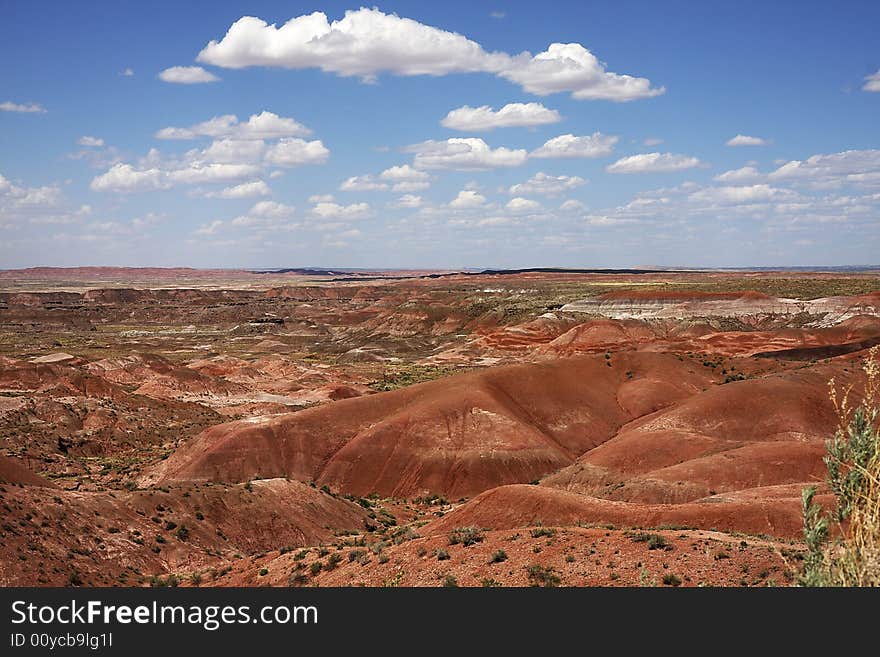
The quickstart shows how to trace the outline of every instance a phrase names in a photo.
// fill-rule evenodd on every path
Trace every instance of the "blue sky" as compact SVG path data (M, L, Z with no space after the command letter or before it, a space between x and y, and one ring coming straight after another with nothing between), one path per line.
M880 7L877 2L556 2L385 3L361 9L358 4L274 2L117 2L2 2L0 17L0 268L86 265L260 267L297 266L369 267L734 266L878 264L880 240L880 52L876 36Z

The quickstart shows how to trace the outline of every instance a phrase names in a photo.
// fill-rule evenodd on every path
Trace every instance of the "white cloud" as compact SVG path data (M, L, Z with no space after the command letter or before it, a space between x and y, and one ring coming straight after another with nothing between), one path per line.
M863 91L872 92L880 92L880 70L876 71L878 72L872 74L865 77L865 82L862 88Z
M425 172L417 170L406 164L399 166L393 166L385 170L380 175L380 179L398 182L403 181L414 182L427 181L430 175Z
M625 101L662 94L666 89L652 87L648 79L612 73L588 50L579 44L551 44L547 50L534 56L527 52L514 56L501 52L489 53L479 44L461 35L373 9L347 10L342 19L331 22L322 11L296 17L279 27L255 17L245 16L234 22L220 41L211 41L198 55L199 62L235 69L252 66L271 66L293 69L316 68L343 76L356 76L370 83L381 72L407 76L478 72L491 73L521 85L528 92L543 95L559 92L571 92L574 98Z
M234 69L252 66L274 66L293 69L315 68L345 76L358 76L369 80L382 71L405 75L442 75L454 72L492 71L506 65L508 57L503 54L489 54L478 44L462 36L374 9L347 10L342 19L330 23L324 13L318 12L293 18L279 28L258 18L245 16L234 22L221 41L211 41L198 56L197 61Z
M342 205L331 202L320 202L315 204L312 210L313 214L322 218L329 219L338 219L351 220L369 217L372 213L369 204L365 203L359 203L347 205Z
M464 106L450 111L441 122L442 126L454 130L475 132L492 130L504 127L520 127L544 125L556 123L563 120L558 111L549 109L540 103L533 102L529 103L510 103L496 111L487 105L476 107Z
M121 75L125 77L130 77L134 76L134 71L132 68L128 67L123 70L120 74Z
M271 191L268 185L263 180L256 180L225 188L217 192L209 192L204 195L208 197L227 199L234 199L249 198L269 195Z
M340 191L354 192L355 191L384 191L388 189L388 185L385 183L378 182L369 175L351 177L342 182L339 187Z
M379 176L381 179L393 182L392 191L400 193L420 191L426 189L430 186L430 176L426 172L417 170L407 164L399 166L393 166L383 171Z
M103 139L95 137L89 136L82 136L77 140L77 144L87 147L103 147L105 143Z
M286 138L278 141L274 146L270 147L266 154L266 161L279 166L289 167L307 164L320 164L325 162L331 153L320 140L316 140L307 142L297 138Z
M549 196L555 196L571 190L586 184L586 180L578 176L569 176L565 175L555 176L549 175L542 172L538 172L530 179L526 182L513 185L509 188L508 193L512 195L531 194L541 194Z
M581 202L577 200L573 199L569 199L564 202L560 205L560 210L567 213L572 212L581 212L586 210L586 206Z
M508 68L500 72L500 76L519 84L527 91L541 96L559 92L571 92L573 99L606 100L623 102L665 94L665 87L653 88L649 79L607 72L603 63L592 53L578 43L553 43L543 52L531 57L526 53L516 58Z
M740 146L759 146L766 145L767 141L763 138L738 134L726 142L727 146L735 147Z
M684 155L654 152L650 153L634 155L622 158L605 168L608 173L622 174L667 172L678 171L697 167L702 164L698 158Z
M450 207L456 209L473 209L481 207L486 203L486 197L473 190L464 190L459 192L455 199L452 200L449 204Z
M613 151L614 146L620 138L616 136L604 135L598 131L588 136L577 136L570 134L561 135L551 139L530 154L530 157L541 158L595 158L610 155Z
M664 141L662 138L650 137L643 140L643 145L648 147L655 146L660 144Z
M295 226L286 221L295 214L295 207L272 201L259 201L247 213L232 220L232 225L241 227L242 226L267 228L271 227L277 229L284 227L290 229Z
M172 184L226 183L252 177L260 172L260 168L254 165L233 163L215 163L193 162L189 166L169 171L165 174L168 181Z
M880 186L880 150L850 150L837 153L814 155L803 161L793 160L782 165L767 176L772 180L787 180L803 182L818 186L833 187L848 184Z
M76 223L91 212L90 206L81 206L77 211L64 207L64 196L60 187L53 185L34 187L26 187L17 185L0 174L0 226L8 228L23 221L38 224L59 224Z
M452 138L444 141L435 141L431 140L410 146L406 149L414 154L414 166L418 169L473 170L484 170L503 167L519 166L527 160L527 152L523 149L514 150L502 147L493 150L480 138Z
M219 229L223 226L224 222L221 220L216 220L211 222L202 224L193 233L194 235L205 236L210 236L216 234Z
M213 141L208 148L201 152L199 157L211 162L226 163L252 163L260 161L265 150L265 143L260 140L249 140L224 138Z
M171 83L184 84L192 84L209 83L218 81L221 79L200 66L174 66L161 71L158 76L162 81Z
M690 195L690 199L701 203L736 204L746 204L773 201L792 200L798 196L795 192L785 189L774 188L766 184L758 184L749 186L726 186L706 188L695 192Z
M333 194L319 194L317 195L313 195L308 198L308 202L313 204L318 203L331 203L335 200Z
M400 182L394 184L392 187L392 191L398 193L403 193L420 191L430 188L430 182Z
M762 177L756 168L752 166L745 166L738 169L730 170L715 176L713 179L719 182L730 183L743 183L757 180Z
M221 115L187 128L169 127L159 130L155 136L159 139L191 140L200 137L210 137L214 138L227 137L243 139L270 140L285 137L302 137L310 135L312 131L292 118L280 116L272 112L264 111L259 114L252 115L245 121L240 123L236 115Z
M415 209L421 207L423 203L423 200L421 196L410 194L405 194L392 204L392 207L411 209Z
M517 197L510 200L505 206L508 211L518 214L533 213L541 209L541 207L539 203L533 200L520 197Z
M90 184L90 188L95 191L105 191L128 192L165 189L171 186L162 170L155 168L138 170L128 163L117 163L106 172L94 178Z
M9 101L0 103L0 111L22 113L46 113L46 111L40 104L36 103L19 104Z
M260 172L256 165L223 163L209 163L194 161L180 168L170 170L154 167L138 169L128 163L116 163L105 173L95 177L91 182L90 186L93 191L134 192L167 189L177 184L191 184L231 182L254 176Z

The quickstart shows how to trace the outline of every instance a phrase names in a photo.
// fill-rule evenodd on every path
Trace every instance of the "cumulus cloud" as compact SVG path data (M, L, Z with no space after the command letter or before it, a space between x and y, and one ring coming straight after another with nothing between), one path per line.
M738 169L726 171L712 178L716 181L726 183L741 183L758 180L762 176L754 166L745 166Z
M191 140L200 137L210 137L214 138L229 137L239 139L269 140L286 137L308 137L312 131L291 117L282 117L272 112L264 111L259 114L251 115L247 121L240 122L236 115L221 115L186 128L172 127L163 128L156 133L156 138L167 140Z
M59 186L53 185L34 187L21 186L14 183L0 174L0 227L10 228L14 224L24 221L31 223L52 224L76 223L91 212L91 208L85 205L76 210L65 207L65 198Z
M357 191L384 191L388 189L388 184L377 181L370 175L351 177L342 182L339 187L340 191L354 192Z
M643 145L648 147L655 146L660 144L664 142L663 138L649 137L643 140Z
M142 169L137 169L130 164L124 163L116 163L106 172L94 178L90 184L90 188L95 191L105 191L128 192L164 189L171 187L166 174L158 168Z
M217 233L217 231L223 226L224 222L221 220L217 220L210 222L201 224L197 229L193 231L193 234L199 236L211 236Z
M122 70L120 74L120 75L124 77L130 77L134 76L134 71L132 68L128 67Z
M383 171L379 177L382 179L393 183L392 191L400 193L420 191L426 189L430 186L430 176L426 172L417 170L407 164L399 166L393 166Z
M487 105L476 107L464 106L450 111L441 122L442 126L454 130L475 132L492 130L504 127L522 127L544 125L556 123L563 120L558 111L549 109L540 103L533 102L529 103L509 103L496 111Z
M570 199L565 201L561 204L559 209L563 212L569 213L576 212L581 212L586 210L586 206L581 202L574 199Z
M553 43L543 52L531 57L526 53L514 59L512 65L500 72L500 76L519 84L527 91L541 96L559 92L570 92L573 98L583 100L606 100L624 102L657 96L666 92L664 87L654 88L649 79L618 74L606 71L605 66L594 54L580 44L574 43Z
M22 104L9 101L0 103L0 111L20 113L46 113L46 111L39 103L30 103Z
M316 216L326 219L333 219L352 220L365 218L370 216L372 212L368 203L358 203L347 205L342 205L332 202L318 202L313 207L311 211Z
M556 196L586 184L586 180L578 176L569 176L565 175L555 176L549 175L542 172L538 172L526 182L513 185L509 188L508 193L512 195L533 194L540 194L550 196Z
M92 191L134 192L151 191L167 189L180 184L226 183L248 178L258 174L260 170L256 165L224 163L212 163L193 161L182 167L169 170L158 167L137 168L127 163L116 163L105 173L95 177L90 184Z
M510 149L502 147L493 149L480 138L452 138L444 141L430 140L407 147L407 151L414 153L414 168L421 169L459 170L486 170L496 168L519 166L525 162L528 156L525 149Z
M265 196L271 193L269 186L263 180L257 180L239 184L234 186L227 187L219 191L206 193L205 196L213 198L232 199L250 198L260 196Z
M312 195L308 197L308 202L313 204L320 203L330 203L335 200L333 194L318 194L316 195Z
M295 213L295 207L278 202L270 201L259 201L247 213L232 220L232 225L240 227L255 227L281 229L282 228L291 229L297 226L288 221Z
M212 142L208 148L201 152L200 157L211 162L225 163L258 162L262 157L265 150L265 143L260 140L248 140L224 138Z
M240 123L234 115L220 116L188 128L167 128L162 132L165 138L189 139L198 136L213 136L213 140L205 149L192 149L177 157L166 157L153 148L135 164L117 161L103 174L94 178L91 184L93 190L126 192L165 189L178 185L243 182L264 175L268 166L288 167L325 163L331 153L320 140L308 141L293 137L283 137L267 144L263 138L302 130L301 126L294 121L265 112ZM235 193L261 194L268 188L263 184L239 188ZM274 171L269 176L278 177Z
M834 187L849 184L873 186L880 187L880 150L850 150L831 154L816 154L804 160L792 160L782 165L768 175L770 180L784 180L807 183L816 186Z
M473 190L461 190L458 194L449 204L449 207L459 210L481 208L486 202L486 197Z
M415 209L421 207L423 203L423 200L421 196L410 194L405 194L395 201L391 206L394 207L408 209Z
M89 136L82 136L77 140L77 144L82 146L89 147L103 147L105 143L103 139L95 137Z
M517 197L510 200L505 206L508 211L517 214L533 213L541 209L541 207L539 203L533 200L520 197Z
M786 189L774 188L767 184L758 184L747 186L729 186L711 187L694 192L690 196L691 200L703 203L734 204L746 204L773 201L792 200L798 196L796 192Z
M320 140L308 141L296 138L288 138L280 140L267 151L266 159L269 163L285 167L290 167L308 164L320 164L326 162L329 157L330 152Z
M182 168L169 171L165 174L171 185L180 184L225 183L252 177L260 172L260 168L254 165L231 163L215 163L193 162Z
M324 13L318 12L293 18L279 28L258 18L245 16L233 23L222 40L210 42L197 57L199 62L235 69L251 66L273 66L294 69L315 68L345 76L357 76L369 80L382 71L403 75L443 75L454 72L492 71L504 67L508 58L505 54L489 54L478 44L459 34L446 31L373 9L348 10L342 19L330 22Z
M174 66L161 71L158 76L162 81L171 83L184 84L192 84L209 83L219 81L220 78L199 66Z
M654 152L629 156L620 159L605 168L608 173L623 174L669 172L683 170L697 167L702 164L698 158L690 156L668 153L660 153Z
M765 139L758 137L739 134L725 142L727 146L735 147L740 146L759 146L766 145L767 141Z
M593 158L606 156L612 154L615 143L620 139L616 136L604 135L598 131L588 136L577 136L570 134L561 135L551 139L530 154L530 157L539 158Z
M458 34L373 9L347 10L343 18L330 22L322 11L295 17L279 27L255 17L245 16L234 22L220 41L211 41L198 55L199 62L235 69L253 66L269 66L293 69L316 68L342 76L356 76L370 83L382 72L406 76L483 72L497 75L520 85L528 92L543 95L559 92L570 92L574 98L626 101L662 94L666 89L653 87L648 79L609 72L596 56L580 44L552 43L546 51L533 56L528 51L515 56L501 52L488 52L478 43Z
M421 191L430 187L430 182L401 182L399 183L395 183L392 187L392 192L400 193Z
M878 72L872 74L865 77L865 82L862 88L863 91L872 92L880 92L880 70L876 71Z

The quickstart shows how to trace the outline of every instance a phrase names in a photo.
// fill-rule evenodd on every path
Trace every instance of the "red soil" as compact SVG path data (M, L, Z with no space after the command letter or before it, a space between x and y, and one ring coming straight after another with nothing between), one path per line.
M577 456L607 440L638 414L656 410L697 393L710 384L713 374L705 368L664 354L630 353L616 355L610 360L596 356L498 368L446 378L390 392L345 400L293 414L241 421L213 427L160 465L149 481L199 480L242 481L252 477L282 476L317 481L340 491L363 495L371 492L398 497L424 493L439 493L454 497L470 495L504 483L526 482L571 463Z
M31 486L24 489L10 488L0 491L0 499L8 510L4 512L3 554L18 554L20 558L0 561L0 586L29 584L68 585L74 573L80 582L88 585L137 584L139 575L185 569L218 567L232 559L235 553L251 553L280 545L301 546L330 541L336 532L362 531L367 513L356 504L330 496L298 482L267 480L244 486L201 486L117 493L57 491ZM56 564L55 569L43 568L47 564Z
M489 490L421 529L422 535L447 534L456 527L480 527L492 529L513 529L541 524L547 526L573 526L581 524L612 524L616 526L645 528L671 526L710 528L722 531L790 537L800 536L803 528L800 498L774 498L749 501L692 503L673 505L660 504L656 505L629 503L595 498L571 492L530 485L507 485Z
M51 488L57 488L54 484L34 473L24 465L17 459L0 455L0 483L25 486L37 486Z

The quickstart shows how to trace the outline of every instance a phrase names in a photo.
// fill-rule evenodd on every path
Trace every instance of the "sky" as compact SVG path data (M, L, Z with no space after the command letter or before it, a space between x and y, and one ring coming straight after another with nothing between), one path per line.
M53 2L0 0L0 269L40 266L118 266L410 268L703 266L707 267L880 265L880 2L635 2L385 2L379 5L219 0L208 2Z

